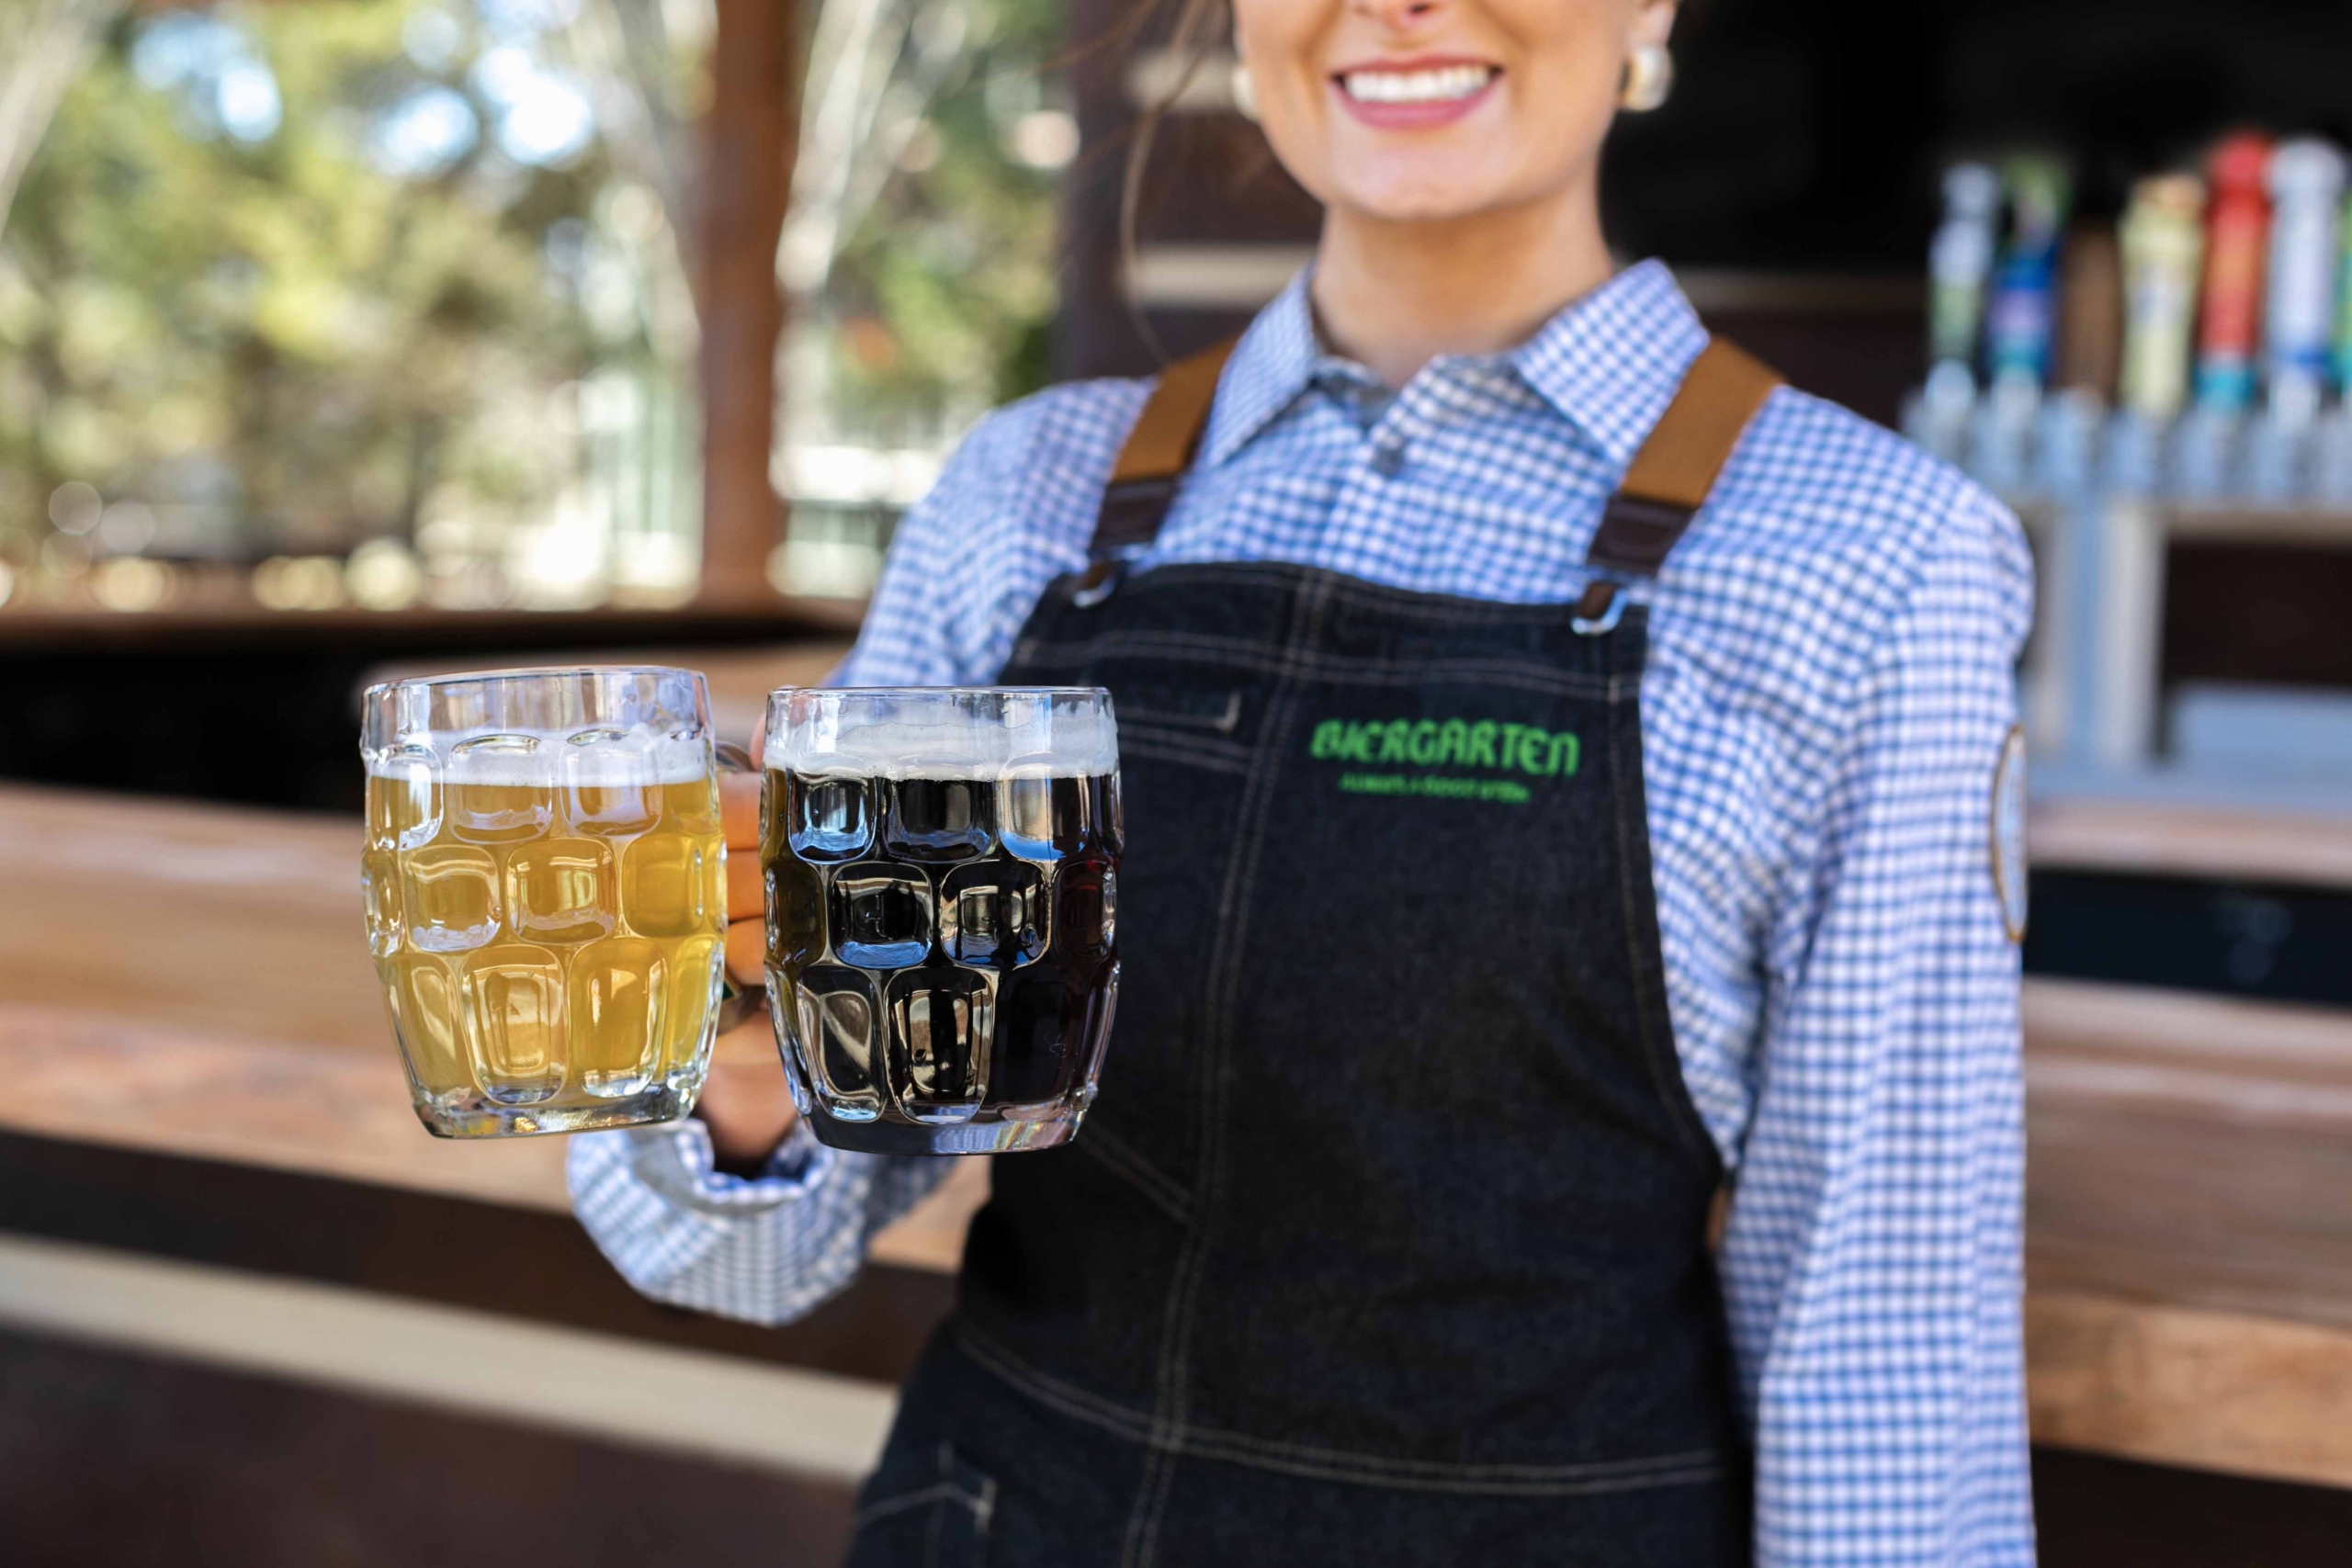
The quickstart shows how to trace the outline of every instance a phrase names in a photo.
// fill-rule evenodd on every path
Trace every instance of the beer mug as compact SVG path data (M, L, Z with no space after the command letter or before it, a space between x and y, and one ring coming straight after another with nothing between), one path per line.
M673 1120L692 1108L707 1071L723 981L724 851L707 697L702 675L682 669L616 668L485 672L373 685L363 696L368 820L363 865L367 929L419 1117L431 1132L447 1138L579 1131Z
M1115 728L1110 698L1102 689L786 689L771 694L764 740L762 856L766 894L768 998L793 1096L819 1139L836 1147L898 1154L966 1154L1046 1148L1072 1137L1094 1093L1116 993L1115 905L1121 829Z

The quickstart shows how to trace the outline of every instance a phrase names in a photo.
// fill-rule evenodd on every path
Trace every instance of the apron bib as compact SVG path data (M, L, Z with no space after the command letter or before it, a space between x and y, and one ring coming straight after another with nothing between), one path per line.
M910 1381L887 1455L863 1497L852 1564L1164 1565L1515 1563L1730 1565L1748 1560L1749 1476L1706 1221L1724 1170L1685 1089L1668 1021L1647 837L1638 707L1647 613L1621 593L1621 579L1656 574L1774 378L1720 342L1702 355L1606 512L1592 549L1596 583L1576 605L1513 605L1404 592L1294 564L1177 565L1125 576L1121 558L1155 534L1204 424L1223 353L1170 367L1121 456L1087 573L1049 585L1016 643L1004 682L1106 685L1118 710L1126 827L1118 901L1123 992L1098 1099L1071 1146L995 1163L993 1199L972 1224L956 1310Z

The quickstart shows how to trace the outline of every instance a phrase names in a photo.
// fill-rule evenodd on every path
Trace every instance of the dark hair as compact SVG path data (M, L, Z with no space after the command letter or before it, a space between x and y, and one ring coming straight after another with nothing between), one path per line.
M1143 107L1129 140L1120 193L1118 240L1120 259L1127 279L1133 278L1137 263L1136 234L1144 174L1161 126L1172 107L1197 77L1217 44L1229 35L1231 24L1230 0L1180 0L1173 21L1165 37L1163 48L1184 58L1183 68L1158 98ZM1149 20L1161 7L1160 0L1146 0L1136 8L1125 30L1130 51L1145 33ZM1170 356L1131 294L1127 310L1148 348L1164 363Z

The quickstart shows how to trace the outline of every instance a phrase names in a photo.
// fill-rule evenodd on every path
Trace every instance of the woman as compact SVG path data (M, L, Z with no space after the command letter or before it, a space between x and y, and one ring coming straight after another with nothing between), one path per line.
M1272 150L1328 213L1316 261L1231 351L1159 378L1056 388L986 421L902 529L843 683L1105 682L1118 700L1128 795L1122 941L1126 984L1101 1098L1074 1146L1001 1161L969 1243L958 1314L924 1357L861 1511L854 1563L1951 1563L2030 1561L2019 1336L2020 1112L2016 953L1989 824L2013 761L2011 668L2027 624L2030 570L2014 520L1969 483L1876 427L1789 389L1708 338L1662 266L1613 273L1598 222L1595 163L1612 114L1658 96L1671 0L1234 0L1235 35ZM714 1080L699 1124L575 1140L571 1179L582 1218L638 1287L668 1301L772 1323L809 1309L857 1269L866 1236L929 1189L941 1167L825 1151L776 1102ZM1720 1190L1732 1193L1718 1250L1704 1235ZM758 934L746 923L729 950L752 973Z

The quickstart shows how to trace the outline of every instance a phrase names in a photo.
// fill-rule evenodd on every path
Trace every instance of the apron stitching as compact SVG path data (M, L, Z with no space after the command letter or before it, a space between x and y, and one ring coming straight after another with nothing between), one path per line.
M984 1523L993 1508L993 1481L985 1482L982 1495L976 1496L953 1482L942 1481L910 1493L897 1495L857 1510L853 1517L852 1529L859 1529L884 1517L935 1503L953 1502L973 1513L977 1521Z
M1238 690L1229 693L1224 708L1217 715L1186 713L1129 705L1118 716L1122 727L1131 723L1159 728L1187 732L1204 730L1229 737L1238 728L1242 707L1241 693Z
M1635 1023L1653 1088L1669 1116L1682 1146L1710 1170L1720 1169L1720 1155L1690 1100L1666 1005L1646 811L1645 768L1638 701L1639 667L1630 675L1619 675L1613 667L1625 661L1629 628L1641 638L1641 663L1646 665L1646 617L1623 624L1608 637L1613 683L1620 679L1632 682L1636 699L1632 705L1612 697L1609 721L1620 733L1611 750L1619 840L1620 885L1629 967L1634 977Z
M991 1529L998 1495L998 1483L993 1477L984 1477L980 1495L972 1504L977 1529L984 1538Z
M1363 1474L1338 1466L1265 1456L1245 1459L1195 1447L1189 1450L1194 1457L1313 1480L1372 1486L1389 1491L1442 1495L1522 1497L1579 1496L1694 1485L1721 1479L1730 1472L1720 1460L1713 1456L1702 1461L1642 1473L1579 1480L1448 1479L1404 1474Z
M1212 653L1226 651L1249 656L1288 651L1264 638L1245 634L1230 634L1217 630L1145 626L1099 631L1080 639L1085 643L1115 647L1136 646ZM1073 645L1033 635L1024 647L1045 656L1036 661L1048 662L1065 655ZM1521 628L1532 635L1550 629L1539 621ZM1553 614L1574 605L1546 606ZM1460 624L1449 619L1438 625L1449 626Z
M1327 660L1306 667L1317 679L1337 685L1419 687L1444 683L1484 684L1548 696L1567 696L1606 700L1611 689L1608 682L1573 674L1553 675L1527 666L1506 664L1483 666L1444 661L1353 660L1345 662Z
M1721 1473L1722 1455L1710 1450L1579 1465L1540 1466L1487 1465L1447 1465L1332 1454L1234 1435L1196 1432L1188 1433L1185 1449L1197 1454L1335 1478L1380 1481L1384 1484L1455 1488L1486 1485L1555 1486L1635 1483L1692 1472Z
M1547 1495L1561 1488L1594 1489L1628 1483L1664 1484L1724 1473L1724 1456L1717 1450L1697 1450L1631 1459L1562 1464L1465 1464L1407 1460L1274 1440L1187 1424L1177 1427L1171 1451L1249 1466L1352 1482L1437 1490L1481 1491L1532 1489ZM1148 1442L1153 1422L1142 1413L1117 1404L1035 1369L978 1330L957 1324L958 1345L977 1364L1038 1403L1070 1417L1138 1444Z
M1153 1431L1153 1418L1036 1370L967 1322L958 1319L953 1328L960 1348L978 1364L1030 1396L1059 1412L1147 1446Z
M1178 655L1267 676L1299 671L1338 682L1359 683L1457 682L1464 683L1490 682L1544 694L1590 697L1614 694L1620 684L1611 677L1559 669L1556 663L1536 660L1453 659L1374 660L1308 651L1269 651L1262 642L1193 637L1179 634L1107 634L1082 643L1045 645L1045 663L1083 665L1124 656Z
M1181 739L1182 744L1161 743L1146 732L1141 733L1123 724L1119 742L1124 751L1184 765L1244 775L1249 772L1249 761L1231 754L1227 749L1204 742L1195 737L1170 737L1170 740Z
M1322 626L1324 606L1333 585L1329 578L1303 579L1292 601L1293 620L1260 732L1257 754L1238 817L1243 834L1221 898L1203 1054L1203 1131L1198 1159L1201 1220L1188 1238L1187 1256L1182 1260L1162 1350L1155 1438L1161 1422L1172 1416L1171 1438L1179 1438L1186 1424L1185 1379L1198 1293L1204 1280L1219 1187L1220 1138L1224 1123L1225 1059L1231 1044L1247 927L1248 904L1270 819L1273 782L1280 776L1283 740L1298 700L1296 685L1305 659ZM1147 1462L1157 1472L1133 1568L1150 1568L1156 1555L1157 1533L1173 1484L1174 1452Z
M1180 1225L1191 1224L1192 1196L1097 1120L1088 1123L1091 1131L1086 1139L1075 1142L1071 1145L1092 1156L1100 1163L1137 1189Z
M1548 626L1560 608L1574 603L1574 596L1558 600L1508 602L1474 599L1393 587L1332 569L1276 560L1230 562L1172 562L1131 574L1121 589L1129 593L1180 590L1187 581L1238 581L1250 583L1272 574L1295 584L1319 578L1333 584L1331 597L1353 605L1419 619L1485 626L1521 623L1535 626Z
M1161 1422L1156 1412L1140 1436L1145 1450L1143 1472L1124 1539L1120 1560L1121 1568L1148 1568L1151 1552L1147 1519L1151 1517L1150 1500L1164 1488ZM1033 1377L1012 1376L1009 1366L998 1365L990 1368L1035 1397L1084 1420L1125 1415L1117 1406L1089 1397L1083 1402L1056 1396ZM1098 636L1069 642L1053 642L1042 637L1023 638L1020 657L1030 665L1065 660L1083 669L1092 663L1091 649L1102 639ZM1043 600L1057 600L1051 624L1067 624L1076 607L1067 593L1076 579L1064 579L1048 587ZM986 1338L959 1317L953 1329L967 1352L986 1367L997 1359L982 1352ZM1164 1359L1170 1325L1163 1322L1162 1355ZM1172 1294L1169 1310L1172 1314L1176 1304Z

